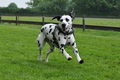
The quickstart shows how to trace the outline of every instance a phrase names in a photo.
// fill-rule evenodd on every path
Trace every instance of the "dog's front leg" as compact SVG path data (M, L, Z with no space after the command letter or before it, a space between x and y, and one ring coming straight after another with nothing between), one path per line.
M81 64L85 62L80 58L80 57L78 49L76 45L75 39L73 35L70 35L69 38L68 42L70 42L70 44L72 47L74 51L74 53L79 63L81 63Z
M66 40L65 36L61 34L62 35L57 36L58 38L58 43L60 51L61 51L66 58L67 60L71 60L72 58L66 51L64 47L65 47L66 41Z
M72 45L72 47L74 51L74 53L79 63L81 63L81 64L85 62L80 58L80 57L78 49L76 46L76 42L73 42Z
M60 50L66 58L67 60L71 60L72 58L66 51L64 48L65 44L60 44Z

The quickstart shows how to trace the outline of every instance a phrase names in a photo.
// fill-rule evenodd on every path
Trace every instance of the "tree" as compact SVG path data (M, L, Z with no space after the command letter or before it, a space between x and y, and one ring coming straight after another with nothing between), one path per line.
M65 13L69 7L69 2L72 0L30 0L30 2L25 3L32 8L38 9L41 13L50 13L48 14L52 13L57 14Z
M26 3L29 7L33 8L37 6L38 6L39 3L47 0L30 0L30 2L26 2Z
M17 9L18 9L17 5L14 3L10 3L8 6L8 8Z

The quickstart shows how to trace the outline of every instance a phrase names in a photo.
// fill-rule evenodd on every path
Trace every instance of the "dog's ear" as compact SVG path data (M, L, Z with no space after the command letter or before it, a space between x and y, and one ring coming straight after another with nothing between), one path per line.
M72 18L73 21L75 17L75 15L74 8L72 8L70 15Z
M57 19L59 21L61 17L62 16L56 16L51 19L52 20Z

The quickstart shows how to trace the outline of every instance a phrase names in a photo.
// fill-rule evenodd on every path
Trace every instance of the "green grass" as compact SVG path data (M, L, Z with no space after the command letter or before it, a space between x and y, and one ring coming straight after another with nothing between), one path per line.
M86 18L85 21L86 21L85 24L92 25L98 25L103 26L107 26L120 27L120 19L106 19L102 18L104 19L97 18L93 18L89 19L91 18Z
M84 32L80 29L75 29L75 36L78 48L80 52L81 57L85 60L85 64L79 64L76 59L71 48L72 47L67 47L66 50L73 58L71 61L67 61L64 56L60 53L58 48L55 52L54 52L50 54L49 60L48 64L43 61L40 61L42 62L37 61L38 55L38 51L37 42L35 42L41 26L35 25L25 25L21 24L17 26L14 25L16 24L10 24L4 23L6 24L0 24L0 80L119 80L120 78L120 34L119 32L109 31L89 30L89 29ZM49 50L49 45L48 47L47 43L43 50L43 59L45 59L45 53L48 48Z
M103 26L107 26L120 27L120 19L112 19L98 18L85 18L85 24L88 25L96 25ZM42 22L42 17L38 17L37 15L37 17L23 16L19 16L19 20L22 21L33 21ZM14 16L2 16L2 19L5 20L14 20L17 18ZM79 18L77 16L73 22L73 24L82 24L82 18ZM50 23L55 22L59 22L57 20L49 21L53 18L51 17L45 17L44 20L46 22L52 22Z

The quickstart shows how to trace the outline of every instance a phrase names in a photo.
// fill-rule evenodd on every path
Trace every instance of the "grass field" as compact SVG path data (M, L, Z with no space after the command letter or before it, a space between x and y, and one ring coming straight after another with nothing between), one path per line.
M80 54L83 59L84 59L85 63L83 64L79 64L76 59L71 48L72 47L67 47L66 50L73 58L71 61L67 61L64 56L60 53L58 49L54 52L50 54L49 62L47 64L43 61L39 62L38 60L37 62L38 55L38 51L37 42L35 42L36 39L39 32L40 26L36 25L25 25L21 24L17 26L14 24L1 23L0 26L0 80L119 80L120 78L120 32L109 31L89 30L89 29L84 32L80 29L75 29L75 36L77 44L78 47L81 54ZM43 51L43 59L45 59L45 53L48 48L49 50L49 46L46 44Z
M114 19L100 18L85 18L85 24L88 25L96 25L103 26L107 26L120 27L120 19ZM33 21L42 22L42 17L38 17L37 15L37 17L23 16L19 16L19 20L22 21ZM2 19L5 20L14 20L17 18L14 16L2 16ZM82 18L79 18L77 16L73 22L73 24L82 24ZM45 17L44 21L47 22L59 22L57 20L49 21L53 18L51 17Z

